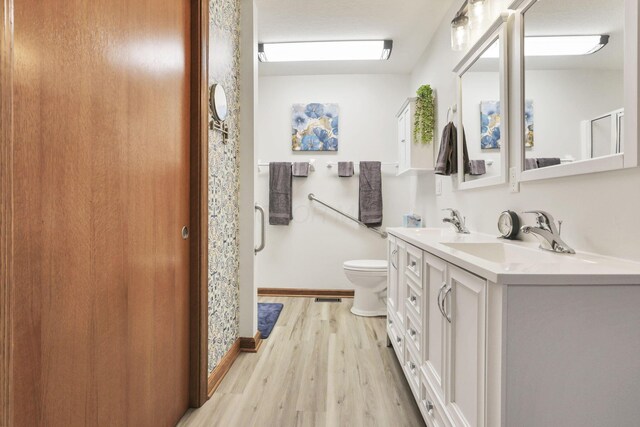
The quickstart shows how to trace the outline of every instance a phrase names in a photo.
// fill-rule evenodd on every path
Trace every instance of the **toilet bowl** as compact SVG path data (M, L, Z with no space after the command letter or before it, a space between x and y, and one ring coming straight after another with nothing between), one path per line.
M352 313L359 316L386 316L387 260L351 260L344 262L343 266L345 274L348 279L354 286L355 291L353 305L351 309Z

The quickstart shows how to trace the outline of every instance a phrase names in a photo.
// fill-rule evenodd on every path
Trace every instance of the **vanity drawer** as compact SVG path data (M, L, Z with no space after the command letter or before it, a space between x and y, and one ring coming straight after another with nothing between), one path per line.
M417 399L420 395L419 396L420 387L420 376L421 378L419 363L419 357L416 355L414 353L410 346L405 346L405 360L403 368L404 368L405 375Z
M411 313L407 313L405 323L405 340L408 346L409 344L418 356L421 354L422 344L422 328L419 321L417 321Z
M406 259L405 270L407 275L416 279L417 284L421 287L422 279L422 250L419 249L407 243L406 248Z
M435 398L435 394L431 390L430 386L424 376L421 376L420 387L420 397L418 403L419 408L427 424L432 427L448 427L452 425L446 417L444 407L441 401Z
M405 302L406 311L411 311L415 315L417 319L422 319L422 290L415 283L413 279L408 278L406 285Z
M399 332L403 330L402 325L397 322L395 316L389 311L387 318L387 332L397 357L400 362L404 360L404 342L403 335Z

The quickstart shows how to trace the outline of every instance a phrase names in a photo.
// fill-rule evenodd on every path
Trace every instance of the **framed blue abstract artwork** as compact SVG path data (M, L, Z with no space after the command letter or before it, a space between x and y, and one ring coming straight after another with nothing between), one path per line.
M308 103L310 104L294 104L292 110L292 151L338 151L339 119L339 110L337 104Z
M501 130L500 127L501 122L500 107L500 101L481 101L480 106L480 124L481 128L480 133L480 141L482 149L500 149Z

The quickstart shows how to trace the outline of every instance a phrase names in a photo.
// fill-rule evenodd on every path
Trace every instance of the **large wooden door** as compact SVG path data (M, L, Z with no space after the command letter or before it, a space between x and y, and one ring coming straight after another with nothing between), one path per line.
M12 426L173 426L187 409L189 364L188 320L188 243L180 234L189 219L189 0L15 0L14 4L13 125L13 261L10 403Z

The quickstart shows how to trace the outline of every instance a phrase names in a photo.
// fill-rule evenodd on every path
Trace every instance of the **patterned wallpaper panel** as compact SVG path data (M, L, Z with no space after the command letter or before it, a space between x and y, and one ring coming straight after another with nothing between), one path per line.
M209 165L208 205L209 215L208 306L209 315L208 330L208 369L210 374L238 337L239 323L239 245L238 241L239 221L239 203L238 199L239 181L238 136L239 90L239 0L210 0L209 71L209 86L213 83L221 84L226 91L230 113L226 121L230 133L225 145L220 131L210 130L208 135L209 147L208 157Z

